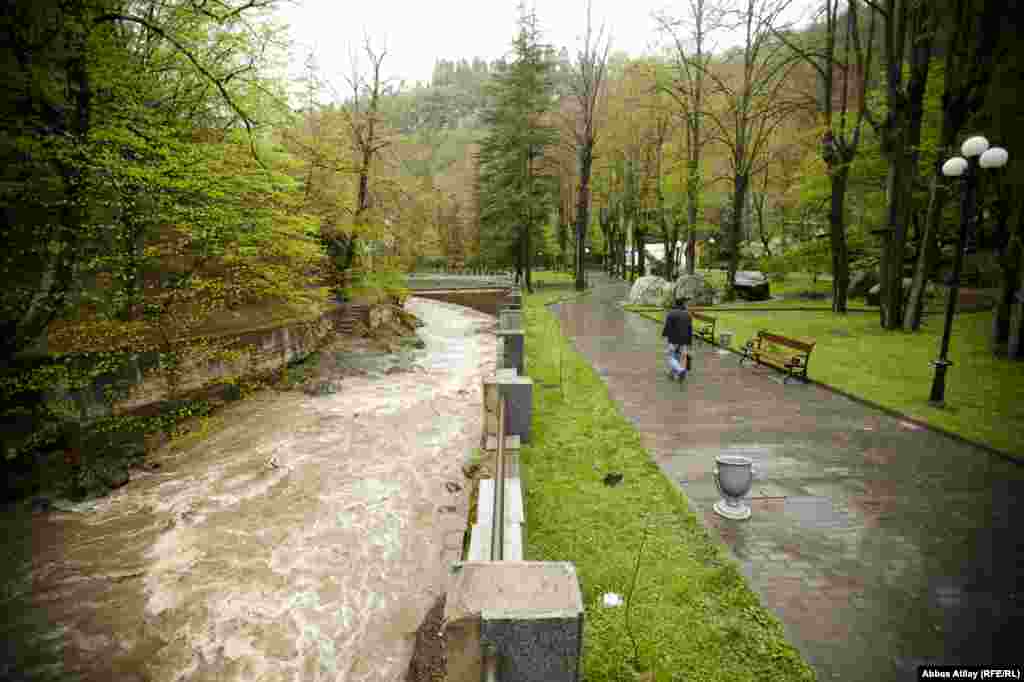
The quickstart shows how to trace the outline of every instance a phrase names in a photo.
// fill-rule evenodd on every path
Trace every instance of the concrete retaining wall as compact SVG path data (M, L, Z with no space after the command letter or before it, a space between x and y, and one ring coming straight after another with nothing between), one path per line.
M411 295L465 306L490 315L497 315L499 305L507 304L510 300L509 290L504 288L495 289L447 289L413 290Z
M282 326L216 338L211 344L219 352L209 352L201 349L190 352L177 373L178 383L175 391L178 397L188 396L209 386L276 370L303 359L326 342L349 312L345 306L337 306L315 319ZM96 377L89 387L72 390L64 386L55 386L43 395L45 403L71 405L82 420L133 412L171 398L167 371L161 371L159 352L150 351L139 353L125 353L119 369ZM362 323L371 328L392 320L396 314L389 305L370 306L360 315ZM112 402L108 391L117 388L122 395ZM95 361L87 354L82 354L81 363L86 366Z

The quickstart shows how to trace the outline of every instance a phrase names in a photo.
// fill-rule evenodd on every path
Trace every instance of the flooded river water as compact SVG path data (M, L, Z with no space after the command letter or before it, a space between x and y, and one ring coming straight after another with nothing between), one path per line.
M445 586L442 553L444 517L465 508L461 463L480 437L480 377L495 368L493 318L464 308L413 298L406 307L427 324L418 331L427 346L414 355L411 371L386 375L344 378L339 392L321 397L269 391L224 409L222 427L186 449L167 446L153 457L161 468L135 475L131 483L104 499L45 514L8 510L1 520L7 547L0 610L3 624L0 679L184 681L297 680L367 681L403 679L418 624Z

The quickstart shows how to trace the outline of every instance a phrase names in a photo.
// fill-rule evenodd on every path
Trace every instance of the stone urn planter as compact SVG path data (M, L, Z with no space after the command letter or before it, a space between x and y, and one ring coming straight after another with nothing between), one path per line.
M751 489L753 477L752 468L752 461L746 457L726 455L716 457L716 465L714 473L715 482L723 499L714 504L714 509L719 515L732 520L746 520L752 515L749 507L742 499Z

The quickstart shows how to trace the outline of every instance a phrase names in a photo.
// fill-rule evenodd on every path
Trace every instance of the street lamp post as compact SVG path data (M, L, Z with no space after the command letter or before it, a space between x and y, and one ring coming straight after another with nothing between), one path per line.
M942 173L948 177L959 177L966 173L961 206L961 221L947 303L939 358L931 363L935 369L929 401L930 406L944 407L945 378L946 370L953 364L947 358L955 308L957 302L965 248L967 244L968 232L975 210L977 177L977 168L998 168L1004 166L1008 159L1008 151L999 147L990 148L987 140L981 136L975 136L966 140L961 147L962 156L953 157L943 164Z

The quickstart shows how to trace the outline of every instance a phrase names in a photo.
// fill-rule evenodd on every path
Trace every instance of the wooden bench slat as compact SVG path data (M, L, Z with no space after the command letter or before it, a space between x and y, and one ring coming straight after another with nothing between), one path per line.
M746 359L751 359L758 363L778 368L786 372L787 378L800 376L806 381L810 354L817 342L811 340L806 340L795 339L763 330L759 330L755 338L748 341L743 350L744 354L741 363ZM796 353L791 353L778 350L778 346L794 349Z
M807 342L779 335L759 332L759 334L765 341L794 348L806 352L810 352L814 347L816 342Z

